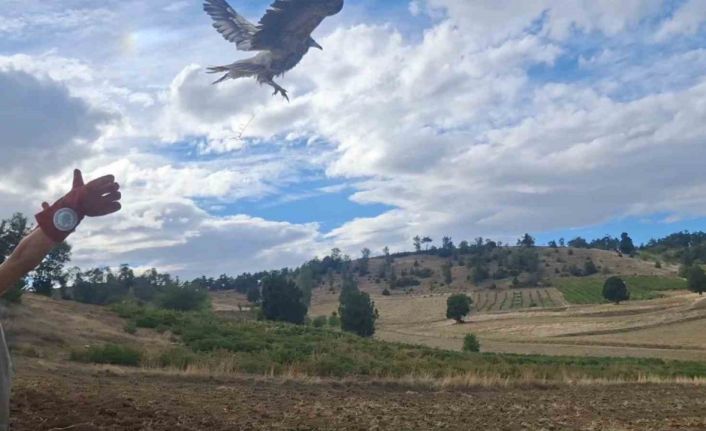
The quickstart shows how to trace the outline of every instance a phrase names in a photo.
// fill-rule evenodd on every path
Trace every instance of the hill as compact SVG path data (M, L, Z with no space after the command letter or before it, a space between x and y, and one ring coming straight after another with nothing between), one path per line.
M197 429L396 429L465 428L471 425L488 428L511 428L521 421L528 430L546 429L548 425L574 429L618 427L622 429L661 429L666 422L677 428L697 428L706 425L702 417L704 363L633 359L552 358L544 356L487 355L465 354L363 339L328 330L242 322L236 310L222 310L225 326L238 331L239 346L233 353L192 351L198 361L185 368L163 366L152 360L137 368L85 364L68 360L73 350L115 342L158 358L166 350L172 362L187 333L172 326L189 314L164 314L159 318L170 328L162 334L148 328L139 328L133 335L124 331L128 322L108 308L25 295L24 304L10 310L6 320L18 374L13 391L13 430L104 430L149 429L159 431ZM324 370L292 367L314 361L335 369L353 369L344 381L324 377ZM223 329L211 321L200 337L209 338ZM299 356L294 353L311 345L318 353ZM269 371L266 360L285 366L280 372ZM611 408L615 403L632 405L629 410ZM519 407L513 415L507 415L507 405ZM329 353L339 355L331 361L324 360ZM395 379L395 366L403 371ZM387 300L405 300L401 296Z
M386 289L391 296L412 294L419 295L438 293L465 292L474 294L481 311L499 311L512 308L555 307L562 307L567 301L561 296L565 291L563 287L575 280L585 280L584 269L587 262L593 262L597 274L588 274L604 278L610 275L638 277L648 277L654 280L677 280L678 265L664 264L657 268L654 261L620 255L616 252L593 249L536 247L528 250L520 247L506 247L494 251L483 257L480 264L474 255L457 255L446 257L423 253L415 254L405 253L394 256L372 258L366 266L369 268L365 276L353 271L361 290L381 296ZM315 297L334 295L340 290L341 276L337 274L323 279L315 290ZM534 262L529 269L511 261L520 253L529 254ZM523 297L520 307L511 307L515 288L524 288L519 294ZM361 260L352 261L352 268L361 267ZM480 278L477 274L479 265L486 274ZM560 293L554 289L542 290L558 286ZM496 296L500 296L493 305Z

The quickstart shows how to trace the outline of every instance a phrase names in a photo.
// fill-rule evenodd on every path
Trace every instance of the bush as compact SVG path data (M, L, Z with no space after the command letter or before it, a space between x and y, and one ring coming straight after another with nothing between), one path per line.
M584 264L583 275L588 276L590 276L598 273L598 269L595 264L591 259L588 259Z
M340 318L336 312L333 312L331 316L328 319L328 326L336 328L340 328L341 324Z
M91 346L84 350L76 350L71 352L70 359L74 361L87 363L106 364L126 366L131 366L135 367L140 365L142 356L139 351L129 347L113 344L106 344L102 346Z
M382 291L382 295L385 296L390 296L391 294L391 293L388 288L386 288Z
M617 277L611 277L606 280L604 285L603 292L603 297L607 300L618 304L623 301L626 301L630 299L630 293L625 282L621 278Z
M15 304L19 304L27 286L25 279L23 279L18 282L11 288L5 292L2 296L2 300L8 303Z
M476 265L478 266L475 266L472 272L472 277L473 281L477 284L482 282L490 278L490 272L487 267L480 265Z
M655 268L660 269L662 268L662 264L661 261L657 260L656 262L655 260Z
M695 265L689 269L687 275L687 281L688 289L695 293L699 293L699 295L703 295L704 292L706 292L706 274L702 268L699 265Z
M176 347L159 354L157 359L158 365L163 368L175 368L180 370L184 370L196 360L196 355L191 351L183 347Z
M314 318L311 325L317 328L321 328L324 327L327 323L328 320L326 316L318 316Z
M192 311L207 308L209 305L209 300L208 293L204 290L194 287L173 285L167 287L163 293L158 296L157 303L161 308L180 311Z
M415 278L409 277L401 277L394 282L394 287L401 288L416 286L418 286L421 284L420 281Z
M136 334L137 330L137 325L135 321L131 321L127 323L126 323L124 327L124 332L125 332L132 335Z
M417 261L417 264L414 269L410 272L411 275L423 279L432 277L434 273L432 269L428 268L425 268L417 269L418 263Z
M345 331L354 333L362 337L371 337L375 331L375 322L378 317L378 313L373 302L367 293L358 291L353 291L341 296L341 300L339 308L339 312L341 317L341 328Z
M470 313L470 308L473 302L471 298L464 294L456 294L450 296L447 300L447 309L446 316L447 318L456 320L459 324L463 322L463 318Z
M283 276L279 275L270 275L262 281L262 311L265 318L272 321L282 321L297 324L303 324L307 312L307 306L303 304L302 300L303 294L293 281L287 279Z
M463 351L468 352L476 352L474 353L480 352L480 344L477 338L474 334L467 334L464 338Z
M448 263L446 263L441 266L441 268L443 279L445 284L449 285L452 283L453 279L451 268L451 265Z

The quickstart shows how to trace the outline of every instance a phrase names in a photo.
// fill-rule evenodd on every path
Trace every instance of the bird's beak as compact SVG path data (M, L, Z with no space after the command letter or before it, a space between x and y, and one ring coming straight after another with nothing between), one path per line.
M313 45L314 47L319 49L323 51L323 47L316 42L313 42Z

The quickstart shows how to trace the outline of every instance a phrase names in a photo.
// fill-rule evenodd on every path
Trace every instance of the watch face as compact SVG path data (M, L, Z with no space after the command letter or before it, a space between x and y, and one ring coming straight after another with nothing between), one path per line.
M68 208L62 208L57 211L54 215L53 221L56 228L60 231L65 232L69 232L74 230L78 224L79 221L77 213L72 209Z

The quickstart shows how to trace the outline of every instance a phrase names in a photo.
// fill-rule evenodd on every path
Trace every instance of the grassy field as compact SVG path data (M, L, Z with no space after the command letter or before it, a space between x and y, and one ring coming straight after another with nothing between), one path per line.
M609 302L602 297L603 285L607 277L573 277L571 278L562 278L554 280L555 287L563 294L566 301L572 304L600 304ZM672 290L682 290L686 289L686 281L682 279L670 277L650 276L627 276L623 278L630 290L631 300L647 300L659 298L664 296L661 292Z
M706 377L706 363L634 358L592 358L527 355L475 354L433 349L428 347L384 342L372 339L366 339L333 330L266 322L236 322L224 319L207 312L187 313L159 310L131 305L114 307L120 316L135 321L138 327L155 327L170 331L177 336L188 350L172 348L153 356L145 355L143 365L150 367L186 369L192 368L215 372L283 375L292 374L325 377L363 376L381 378L398 378L415 375L442 378L469 375L497 379L536 379L544 381L562 381L566 379L616 379L636 381L645 376L665 378L686 377ZM76 358L89 358L98 363L116 363L95 353L117 351L116 347L104 348L91 347L88 355L74 354ZM129 355L130 365L134 365L134 355Z

